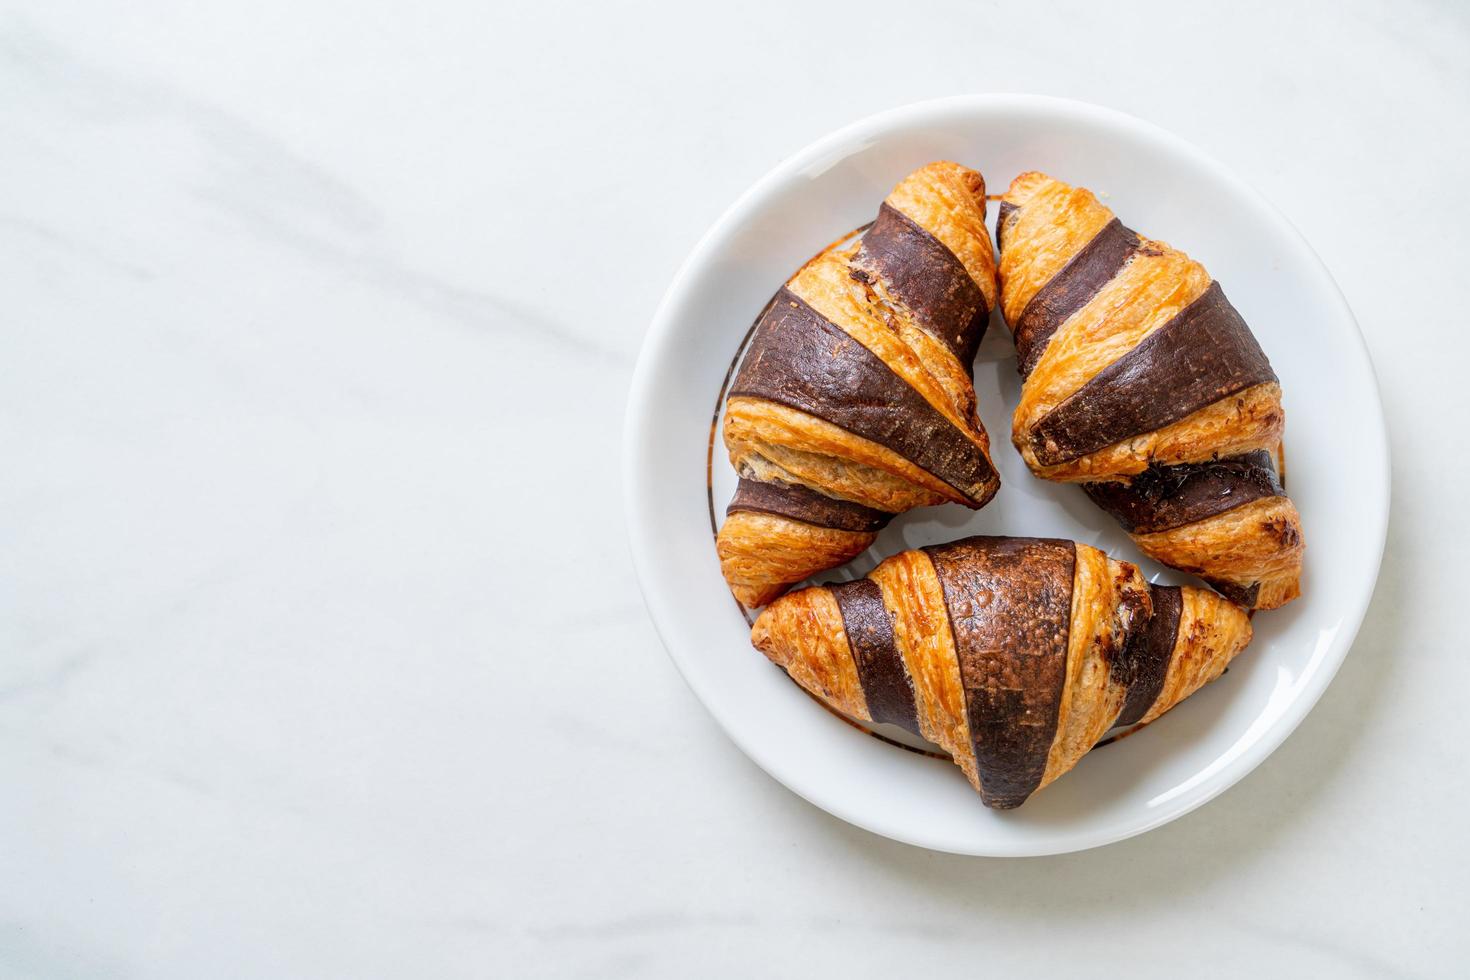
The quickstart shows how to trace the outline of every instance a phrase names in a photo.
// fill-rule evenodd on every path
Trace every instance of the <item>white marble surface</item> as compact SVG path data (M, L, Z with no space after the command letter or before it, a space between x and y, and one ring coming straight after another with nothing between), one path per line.
M461 1L54 2L0 5L0 964L0 978L924 975L1464 976L1470 879L1462 574L1466 327L1460 310L1470 217L1470 8L1455 4L1044 5L1040 3L526 7ZM778 159L832 128L877 109L935 95L991 89L1060 94L1108 104L1162 123L1223 159L1279 205L1315 244L1356 310L1380 372L1394 447L1394 513L1381 583L1355 650L1315 713L1269 762L1213 804L1159 831L1090 853L1028 861L969 860L925 853L851 829L794 797L745 760L695 702L660 649L630 575L616 484L624 390L644 326L683 255L724 207Z

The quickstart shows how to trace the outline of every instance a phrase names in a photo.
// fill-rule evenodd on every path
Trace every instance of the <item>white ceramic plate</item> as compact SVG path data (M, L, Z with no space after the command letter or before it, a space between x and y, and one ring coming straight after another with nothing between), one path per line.
M826 137L777 167L734 204L697 246L672 284L645 341L630 394L624 479L633 557L648 607L668 651L694 691L737 744L775 779L830 813L884 836L935 849L982 855L1039 855L1098 846L1154 828L1208 801L1254 768L1293 730L1321 695L1351 645L1375 584L1390 503L1388 447L1376 384L1362 338L1340 292L1311 248L1282 216L1226 169L1177 137L1132 117L1086 104L1035 96L995 95L947 99L885 112ZM721 515L736 482L721 445L709 454L720 386L754 318L784 279L821 246L871 219L890 187L912 169L934 159L952 159L982 170L994 195L1021 171L1038 169L1093 189L1133 228L1181 247L1205 264L1255 331L1284 384L1288 488L1302 515L1308 545L1302 600L1255 618L1255 641L1226 674L1153 726L1091 753L1075 769L1013 812L988 811L952 763L920 756L863 733L822 708L748 645L748 626L721 578L713 544L710 500ZM1154 580L1189 581L1141 558L1125 534L1076 489L1035 480L1009 444L1010 416L1020 387L1007 330L993 318L974 376L981 410L1003 483L993 503L976 513L954 505L912 512L892 522L869 553L831 579L851 577L899 550L980 533L1069 537L1139 563Z

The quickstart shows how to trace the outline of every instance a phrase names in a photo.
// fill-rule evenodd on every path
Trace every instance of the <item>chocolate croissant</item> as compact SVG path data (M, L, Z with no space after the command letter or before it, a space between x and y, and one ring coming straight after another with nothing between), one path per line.
M1304 544L1298 512L1281 485L1284 415L1278 378L1249 328L1204 267L1165 243L1147 239L1126 228L1091 192L1034 172L1017 177L1001 201L997 230L1003 312L1015 339L1024 387L1013 420L1013 441L1036 476L1081 484L1090 497L1120 522L1145 554L1167 565L1199 575L1228 597L1250 608L1273 609L1298 596Z
M865 550L894 513L950 501L979 509L999 488L986 433L976 414L972 362L998 294L992 245L985 223L986 197L982 175L953 162L929 163L902 180L882 204L877 217L857 241L836 243L807 263L780 290L760 316L730 390L724 416L724 440L740 482L716 542L722 570L737 600L758 607L810 575L843 563Z
M1137 568L1084 544L1052 539L975 537L891 556L865 578L848 583L807 588L775 600L755 621L751 642L807 690L839 711L859 720L897 725L947 750L990 808L1013 808L1072 767L1115 725L1151 721L1218 675L1251 638L1251 621L1241 608L1205 589L1148 586Z

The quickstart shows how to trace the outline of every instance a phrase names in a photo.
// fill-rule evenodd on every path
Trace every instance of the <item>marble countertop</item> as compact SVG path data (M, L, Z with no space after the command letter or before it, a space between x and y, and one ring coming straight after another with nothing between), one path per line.
M1150 976L1463 976L1468 953L1467 655L1458 580L1465 521L1466 332L1455 300L1470 243L1470 14L1455 4L1089 4L593 5L559 10L454 1L114 3L6 3L0 14L0 454L0 978L455 977L1109 973ZM627 379L648 319L683 256L724 207L778 160L835 127L878 109L947 93L1000 90L1069 95L1142 115L1201 145L1266 193L1314 243L1358 315L1380 375L1394 449L1394 509L1380 585L1355 648L1316 711L1265 765L1215 802L1159 831L1089 853L1022 861L963 859L920 851L855 830L801 801L748 762L697 704L660 648L630 572L617 485Z

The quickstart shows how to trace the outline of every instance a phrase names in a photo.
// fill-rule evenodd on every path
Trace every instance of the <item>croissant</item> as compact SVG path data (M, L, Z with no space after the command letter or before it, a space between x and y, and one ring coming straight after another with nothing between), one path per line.
M990 808L1011 809L1074 766L1114 725L1150 722L1219 674L1251 638L1251 621L1241 608L1203 588L1148 586L1137 568L1084 544L1055 539L977 537L893 555L862 580L807 588L777 599L760 614L752 628L752 643L807 690L837 710L860 720L897 725L946 749Z
M722 570L736 598L749 607L764 605L792 584L861 554L895 513L950 501L979 509L999 488L986 433L977 416L972 362L998 294L993 250L985 222L986 196L982 174L954 163L937 161L905 177L881 205L877 218L857 241L835 243L801 268L772 299L758 320L725 402L724 442L740 481L716 541Z
M1144 553L1164 564L1199 575L1223 594L1249 608L1273 609L1298 596L1304 544L1299 514L1281 485L1284 416L1278 379L1247 325L1203 267L1178 250L1130 231L1089 191L1032 171L1016 178L1002 199L997 227L1003 312L1015 339L1024 387L1013 420L1013 441L1034 474L1050 480L1079 482L1092 499L1121 523Z

